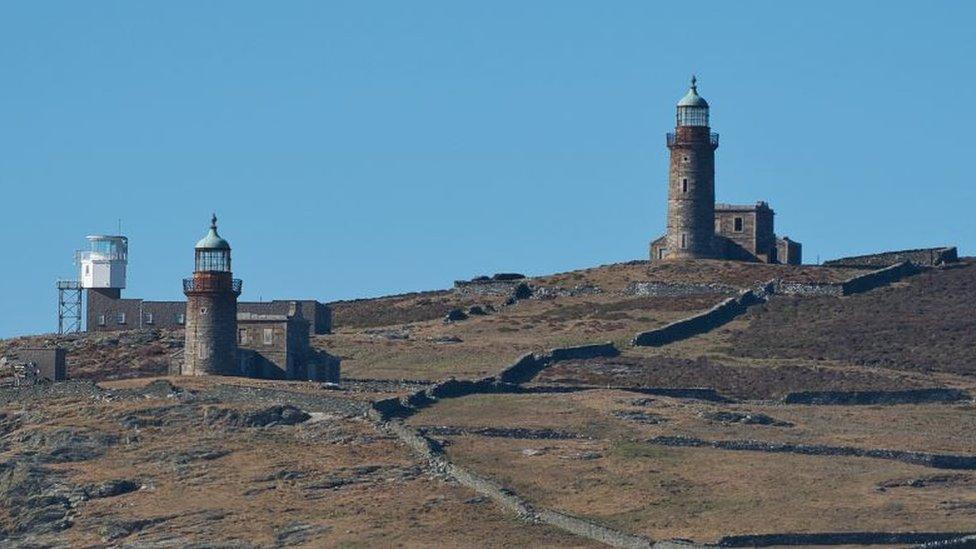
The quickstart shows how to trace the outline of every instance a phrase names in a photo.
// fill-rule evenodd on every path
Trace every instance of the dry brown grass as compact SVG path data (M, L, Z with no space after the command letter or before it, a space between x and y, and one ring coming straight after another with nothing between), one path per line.
M590 546L585 542L549 528L520 522L469 490L428 475L406 447L363 420L323 415L293 427L226 429L199 421L200 410L209 406L228 406L242 410L254 407L243 404L204 404L192 415L183 417L177 413L195 405L179 404L176 411L167 412L165 425L140 428L137 433L123 428L116 419L124 413L174 407L173 399L116 400L95 402L61 398L36 404L31 417L44 417L44 426L92 429L122 436L122 443L109 449L104 456L88 461L55 465L70 483L80 485L121 478L135 479L145 487L133 493L81 503L74 512L74 526L65 532L64 543L78 548L104 545L107 524L159 518L165 520L114 542L149 544L171 539L181 546L192 542L275 545L276 535L290 524L301 523L320 530L302 546L356 547L387 546L422 547L441 545L464 547L503 546ZM216 459L179 462L178 453L199 447L219 449L230 453ZM209 380L194 380L199 389L206 386ZM32 423L22 429L40 428Z
M493 438L467 435L448 436L448 452L454 459L496 479L536 503L654 537L688 537L704 543L725 535L764 532L963 530L971 528L972 513L965 505L976 505L976 474L951 472L867 458L805 456L658 447L639 442L657 435L677 435L713 439L743 439L927 451L966 452L976 451L976 410L971 405L955 406L826 407L759 405L723 405L662 397L648 397L620 391L593 391L558 395L484 395L451 400L424 411L410 420L413 425L450 425L466 427L518 427L559 429L584 434L593 440L536 440ZM720 410L763 413L795 424L791 427L727 424L706 420L701 414ZM900 486L879 491L879 485L932 477L947 472L957 480L920 487ZM619 411L641 411L661 419L660 424L648 425L614 416Z
M441 379L448 376L477 377L494 374L527 352L544 352L553 347L610 341L625 345L637 331L661 325L712 306L718 298L711 296L688 298L639 298L605 295L523 301L486 316L472 316L469 320L448 324L437 320L396 326L390 329L410 336L405 339L391 339L365 331L343 329L332 335L316 338L315 344L342 358L343 376L357 378L410 379ZM457 337L461 342L437 343L438 338Z

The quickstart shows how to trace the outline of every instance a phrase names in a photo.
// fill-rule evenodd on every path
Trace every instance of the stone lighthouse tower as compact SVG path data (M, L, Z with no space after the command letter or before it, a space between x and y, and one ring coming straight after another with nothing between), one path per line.
M667 133L667 146L670 151L667 224L665 259L689 259L714 257L715 211L714 152L718 145L718 134L710 132L708 103L697 92L696 79L693 75L689 92L677 103L676 126L674 133Z
M184 357L181 373L185 375L232 375L237 373L237 299L241 291L241 280L232 278L231 267L231 249L229 243L217 234L217 219L214 215L207 235L195 245L195 269L192 278L183 280L184 292L187 298Z

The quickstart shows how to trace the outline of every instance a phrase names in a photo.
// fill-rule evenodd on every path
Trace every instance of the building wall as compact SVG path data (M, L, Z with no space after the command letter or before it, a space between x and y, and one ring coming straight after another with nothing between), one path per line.
M764 202L757 206L755 213L755 254L762 262L775 262L777 258L776 239L774 231L774 214L773 210L767 207Z
M777 261L784 264L791 264L798 265L802 263L802 245L785 237L776 241L777 251Z
M237 330L237 346L242 349L240 370L243 375L269 379L308 379L308 362L310 351L308 321L301 318L290 317L286 319L239 319Z
M298 303L302 318L309 320L309 331L310 335L319 334L327 334L331 332L332 324L331 309L326 305L315 300L275 300L268 302L240 302L239 307L240 312L262 315L288 315L293 303Z
M711 142L709 127L680 126L675 129L676 138L670 148L667 227L667 254L669 259L694 258L707 258L713 256L714 214L715 195L714 190L714 146Z
M756 233L757 223L755 211L733 210L716 210L714 215L715 225L715 233L726 238L750 255L756 255ZM735 219L741 219L742 227L741 231L735 231Z
M149 301L138 299L121 299L119 290L92 290L87 291L88 301L86 312L86 330L90 332L156 328L184 328L186 320L186 302L178 301ZM309 320L309 335L331 333L332 317L330 306L313 300L297 301L303 317ZM258 314L287 314L294 300L276 300L269 302L238 302L238 311ZM120 318L125 321L120 323Z
M33 363L37 366L40 378L52 381L63 381L67 379L66 358L66 350L56 347L49 348L31 348L17 349L13 354L16 361L23 363Z

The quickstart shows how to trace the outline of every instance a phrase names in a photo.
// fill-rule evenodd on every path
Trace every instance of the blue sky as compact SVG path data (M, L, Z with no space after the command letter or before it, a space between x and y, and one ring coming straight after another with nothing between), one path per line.
M181 298L180 279L192 269L192 245L205 231L211 210L220 216L221 233L234 245L235 274L246 281L243 299L300 298L331 300L446 287L455 279L504 270L540 274L646 257L648 240L664 232L667 153L663 140L692 71L712 106L712 128L723 136L717 155L717 199L745 203L765 198L777 211L777 232L803 242L806 261L877 250L956 244L965 255L974 252L973 187L976 2L584 2L578 1L238 2L10 1L0 4L0 231L7 246L1 271L0 336L51 331L56 327L55 279L73 275L72 255L88 233L114 232L120 218L132 245L128 295L163 300Z

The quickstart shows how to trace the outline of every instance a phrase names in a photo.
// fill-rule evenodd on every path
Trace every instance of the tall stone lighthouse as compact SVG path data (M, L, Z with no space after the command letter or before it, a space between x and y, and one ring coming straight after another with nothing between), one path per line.
M715 257L714 237L715 233L715 176L714 152L718 145L718 134L710 132L708 102L697 93L696 79L693 75L688 93L677 103L675 132L667 134L667 146L670 151L666 246L663 259L694 259Z
M192 277L183 281L184 292L187 297L184 357L181 373L185 375L232 375L237 373L237 299L241 292L241 280L232 278L231 265L231 246L217 233L217 219L214 214L208 234L195 245L195 269Z

